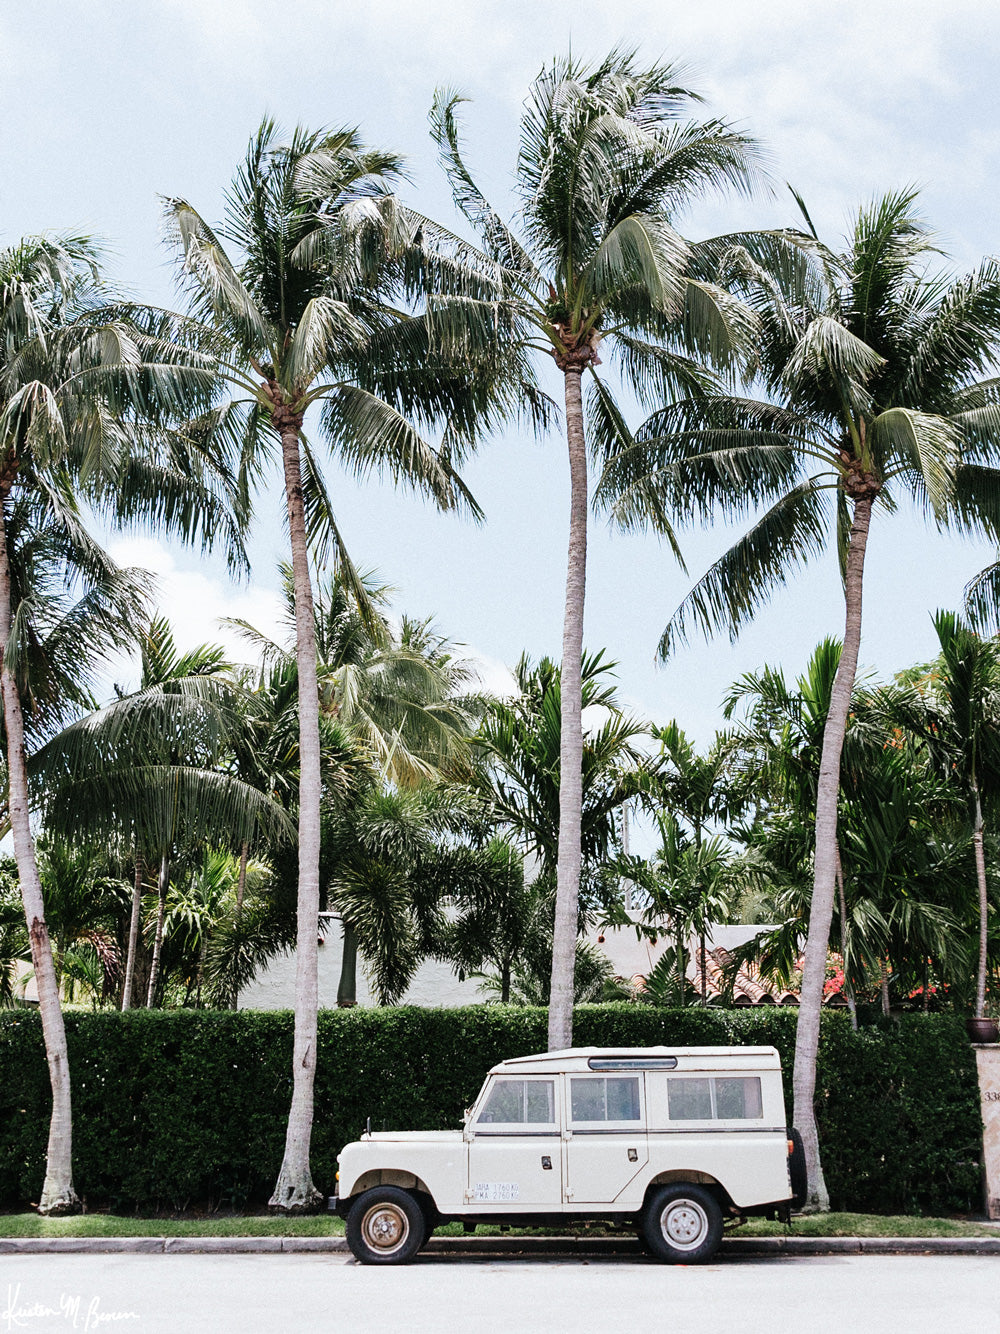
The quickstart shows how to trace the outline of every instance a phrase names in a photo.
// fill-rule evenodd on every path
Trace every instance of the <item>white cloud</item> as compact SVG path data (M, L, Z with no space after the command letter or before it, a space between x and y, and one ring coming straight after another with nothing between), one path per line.
M478 688L490 695L500 698L509 698L516 694L517 690L515 678L510 668L499 660L484 653L472 646L464 646L461 656L470 662L478 677Z
M154 600L156 609L169 620L178 648L183 651L205 642L221 644L234 661L244 661L249 656L246 643L237 632L221 624L222 618L238 618L249 622L269 637L284 639L285 630L281 623L282 605L280 596L272 589L262 586L237 588L208 565L197 569L182 568L166 543L154 538L131 538L114 540L109 546L110 554L122 566L141 568L154 574ZM135 667L129 672L129 682L135 681ZM119 685L127 684L119 675L115 675ZM123 670L124 664L115 664L116 669Z
M108 551L119 565L143 569L154 576L154 603L157 611L168 619L180 650L205 642L220 643L235 662L247 658L247 644L237 632L220 623L225 617L247 621L267 636L281 642L287 638L288 628L283 622L283 604L278 592L261 586L242 589L234 586L208 566L197 569L181 568L167 543L153 538L132 537L111 541ZM517 691L514 675L506 664L473 646L463 646L459 655L468 660L478 676L478 687L497 697L509 697ZM114 679L124 685L120 670Z

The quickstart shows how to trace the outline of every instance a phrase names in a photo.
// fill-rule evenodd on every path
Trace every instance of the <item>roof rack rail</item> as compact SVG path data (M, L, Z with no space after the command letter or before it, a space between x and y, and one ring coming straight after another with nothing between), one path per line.
M677 1067L677 1058L673 1056L661 1057L592 1057L588 1059L588 1068L597 1071L628 1070L671 1070Z

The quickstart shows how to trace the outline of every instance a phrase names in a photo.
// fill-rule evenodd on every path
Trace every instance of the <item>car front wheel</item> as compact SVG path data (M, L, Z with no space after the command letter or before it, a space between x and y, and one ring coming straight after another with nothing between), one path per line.
M715 1198L704 1188L693 1184L678 1183L657 1188L651 1195L644 1211L642 1230L644 1240L655 1257L669 1263L700 1263L712 1258L720 1245L723 1229L722 1212Z
M419 1204L409 1192L394 1186L381 1186L366 1191L352 1205L346 1221L346 1239L353 1254L362 1264L404 1264L411 1261L423 1245L427 1231L427 1223Z

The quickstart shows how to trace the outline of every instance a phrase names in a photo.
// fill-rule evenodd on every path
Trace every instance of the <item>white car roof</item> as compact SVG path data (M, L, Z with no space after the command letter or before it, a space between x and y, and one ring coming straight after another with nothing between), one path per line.
M758 1070L781 1069L777 1050L772 1047L748 1047L730 1046L708 1047L649 1047L573 1048L508 1059L493 1066L489 1073L527 1074L532 1073L557 1073L621 1069L675 1069L679 1071L703 1070Z

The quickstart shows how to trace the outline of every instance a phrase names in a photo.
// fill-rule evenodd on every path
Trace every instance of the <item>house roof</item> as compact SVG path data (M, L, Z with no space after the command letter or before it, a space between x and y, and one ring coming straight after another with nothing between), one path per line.
M742 964L737 972L732 990L732 1003L739 1006L766 1005L788 1005L797 1006L799 1002L798 994L794 990L774 988L762 979L756 967L751 964ZM706 948L703 970L700 950L696 951L692 966L688 971L696 991L711 998L721 997L726 994L726 970L732 966L733 955L721 945L710 949Z
M607 956L615 974L642 989L647 977L672 941L666 934L657 938L638 937L632 928L609 928L592 940ZM759 925L712 926L706 936L704 991L709 1001L728 996L725 974L732 964L734 950L770 928ZM797 988L776 988L765 980L754 964L743 964L737 971L731 994L731 1003L740 1007L767 1005L798 1006L799 996ZM700 945L695 939L688 943L687 977L698 993L702 994L703 982ZM839 992L824 998L824 1006L842 1007L846 1003Z

